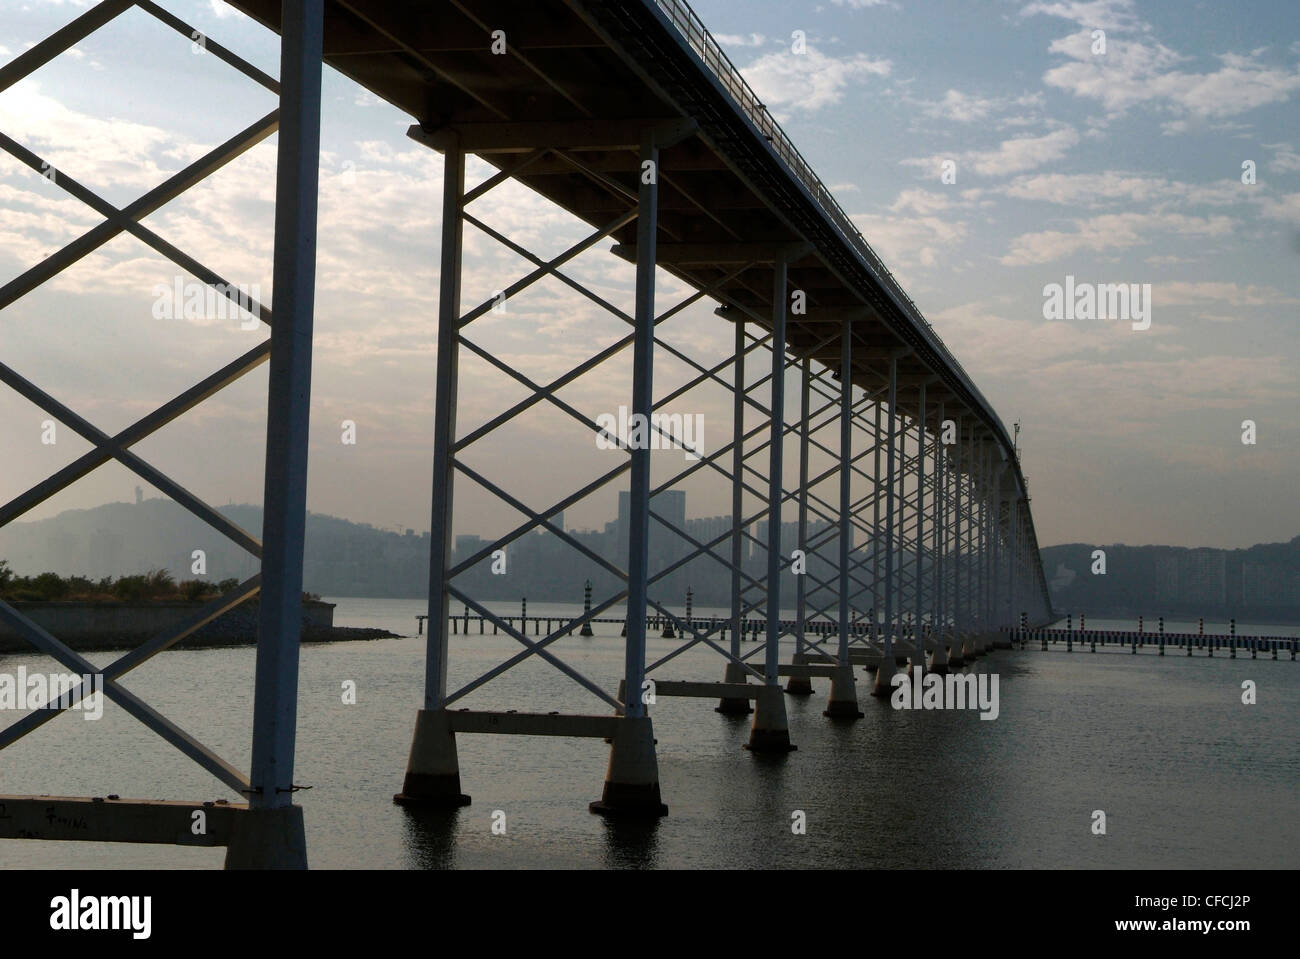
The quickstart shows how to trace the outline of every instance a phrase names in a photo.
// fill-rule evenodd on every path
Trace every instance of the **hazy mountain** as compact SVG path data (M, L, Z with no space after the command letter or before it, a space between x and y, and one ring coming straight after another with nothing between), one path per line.
M1284 543L1261 544L1242 550L1196 549L1162 546L1067 544L1041 550L1054 609L1077 614L1239 618L1260 621L1300 621L1300 538ZM171 500L159 498L68 511L42 521L14 524L0 531L0 555L20 575L49 571L100 578L167 568L177 579L247 577L257 570L256 560ZM429 534L385 530L326 515L308 513L304 589L327 596L422 597L428 594ZM487 600L581 601L583 581L592 580L597 600L618 588L615 576L550 533L532 533L510 545L507 575L492 575L490 559L484 559L456 580L471 596ZM698 558L653 588L651 595L679 608L689 585L699 606L728 604L730 576L720 564ZM569 532L586 547L623 568L627 544L617 519L603 531ZM219 512L255 536L261 536L261 507L231 504ZM727 524L723 517L686 521L684 502L676 508L700 540L718 536ZM672 562L676 555L667 540L652 542L652 572ZM454 561L468 558L483 549L484 542L471 535L458 537ZM751 575L762 576L763 557L755 553L744 560ZM1105 573L1093 573L1095 549L1105 552ZM794 546L794 528L783 532L783 552ZM195 571L195 550L203 550L204 572ZM812 570L822 579L834 580L828 567ZM816 596L813 605L826 605L828 597ZM862 596L854 604L871 605Z

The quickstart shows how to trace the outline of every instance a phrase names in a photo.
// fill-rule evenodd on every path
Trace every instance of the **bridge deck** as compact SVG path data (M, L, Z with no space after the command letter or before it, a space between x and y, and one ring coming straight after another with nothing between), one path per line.
M899 363L899 408L914 415L916 384L928 378L929 429L937 428L935 400L949 401L948 416L969 412L967 427L1000 446L1009 462L1005 491L1023 495L1024 485L1005 426L686 5L676 0L438 0L419 3L372 0L326 0L325 59L328 64L413 117L428 135L456 129L466 150L505 170L536 148L562 148L526 166L515 178L595 227L635 208L640 132L646 119L692 119L699 133L661 152L659 265L699 289L719 286L763 319L771 316L772 248L811 241L813 252L790 264L790 287L808 293L809 315L789 317L788 347L837 369L840 348L835 330L847 310L853 318L855 383L877 389L887 380L887 354L907 345L914 352ZM280 0L227 0L274 31L279 28ZM614 234L625 256L635 249L635 222ZM505 31L506 55L491 53L492 31ZM752 264L727 282L723 278L747 263Z

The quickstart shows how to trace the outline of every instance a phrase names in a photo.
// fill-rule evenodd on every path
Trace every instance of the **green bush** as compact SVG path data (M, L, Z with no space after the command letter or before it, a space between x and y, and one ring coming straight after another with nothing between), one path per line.
M61 599L68 594L68 585L58 574L51 572L45 572L31 579L29 584L30 588L41 595L42 599L49 601Z
M216 587L209 583L201 580L189 580L177 583L177 590L182 598L187 601L199 601L217 592Z
M141 574L120 577L113 585L111 590L114 597L120 600L135 601L145 598L149 590L149 576Z
M168 570L162 569L114 578L108 577L95 581L83 576L62 577L49 571L33 577L15 575L7 562L0 559L0 597L11 602L35 602L65 600L92 602L137 602L151 600L171 600L200 601L233 592L241 584L237 578L229 578L216 583L196 579L177 582ZM319 600L319 595L303 592L303 600Z

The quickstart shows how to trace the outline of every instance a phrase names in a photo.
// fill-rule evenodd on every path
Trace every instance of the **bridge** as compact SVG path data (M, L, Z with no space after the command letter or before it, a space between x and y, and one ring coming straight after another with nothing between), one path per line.
M92 451L0 509L4 526L107 461L122 463L258 558L260 574L101 671L3 602L0 619L73 672L104 672L106 695L215 776L242 801L220 805L6 796L0 835L226 845L228 866L306 866L302 809L292 801L314 294L322 65L326 63L411 117L409 137L443 157L427 656L424 702L415 715L409 762L396 803L448 809L466 804L456 738L469 732L606 738L611 759L596 813L652 819L669 811L660 790L648 690L717 699L719 712L753 714L748 748L755 753L791 752L784 696L812 693L812 679L829 679L828 723L862 717L855 666L872 669L871 694L884 694L899 666L944 672L1009 646L1011 628L1040 627L1052 619L1025 479L1012 438L993 408L689 7L679 0L441 0L422 4L350 0L237 0L231 4L281 36L281 77L273 78L151 1L104 0L0 69L0 94L130 8L144 11L279 98L279 107L132 204L119 209L65 175L52 181L99 212L105 222L0 289L1 310L117 235L130 234L268 325L268 340L127 429L111 437L16 371L0 364L0 379L92 443ZM117 681L228 608L260 597L251 769L246 775ZM130 450L133 445L264 362L270 362L263 531L241 529ZM274 133L278 133L273 306L249 301L221 275L143 226L144 217ZM463 588L465 570L535 530L543 530L619 580L622 587L531 637ZM537 382L469 338L472 324L542 280L555 280L625 324L626 334L551 381ZM608 470L537 510L469 461L466 451L537 407L565 413L576 431L613 440ZM531 656L547 661L600 702L584 716L468 710L460 700ZM590 227L585 237L556 256L539 255L475 215L473 203L510 182L523 184ZM732 435L670 476L652 477L652 447L682 440L651 417L701 383L730 393ZM602 688L556 654L556 641L615 607L626 608L625 670L618 690ZM563 387L630 350L632 373L625 404L647 428L616 437L558 394ZM629 529L625 563L598 555L556 521L562 512L612 483L628 491ZM730 617L678 616L650 594L672 571L701 556L730 572ZM517 655L457 688L449 686L453 603L518 641ZM731 529L701 540L659 509L656 495L706 473L731 487ZM453 564L454 491L485 489L524 521ZM475 389L457 375L462 357L484 362L512 379L525 396L480 427L458 431L457 402ZM484 302L461 302L466 225L529 264ZM625 312L565 268L602 245L635 270L635 310ZM694 304L709 304L734 346L721 363L666 338ZM677 654L702 645L717 655L717 674L659 683ZM651 622L672 624L677 650L649 663L645 638ZM656 359L691 369L686 385L656 389ZM0 733L0 750L58 713L32 713ZM0 147L39 173L50 165L0 130ZM653 569L648 546L653 535L682 547L673 563ZM680 280L691 294L671 304L656 289L658 273ZM466 159L475 156L497 172L469 186ZM782 554L782 524L797 521L799 549ZM195 837L185 823L206 807L209 832ZM766 555L759 575L743 562L751 548ZM816 555L835 572L815 577L805 562ZM87 827L75 834L57 824L74 819Z

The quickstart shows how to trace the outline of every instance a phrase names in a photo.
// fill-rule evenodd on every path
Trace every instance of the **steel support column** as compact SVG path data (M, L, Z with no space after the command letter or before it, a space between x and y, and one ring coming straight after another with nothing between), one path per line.
M453 450L455 441L460 343L459 333L464 221L465 155L456 138L450 136L443 151L444 158L438 320L438 348L435 371L434 442L430 536L430 560L424 705L417 718L402 791L393 798L398 804L450 809L469 804L470 797L462 793L455 736L446 709L450 606L447 576L452 564L454 467Z
M850 576L849 569L852 535L851 512L852 422L853 417L852 384L852 322L847 318L841 322L840 341L840 404L838 544L838 670L833 678L830 696L824 715L833 718L856 719L864 716L858 707L854 674L849 652L850 608L849 586Z
M944 577L946 562L947 516L947 500L944 464L946 453L942 440L945 405L942 399L938 405L938 428L934 437L933 455L932 499L934 503L932 617L935 646L930 659L929 668L936 673L945 674L948 669L949 660L947 648L947 616L945 606Z
M783 472L786 330L788 308L787 261L779 256L774 262L772 294L772 357L771 378L769 472L767 521L768 525L766 579L766 641L764 671L764 687L757 699L748 749L765 752L786 752L796 748L790 743L785 704L779 683L781 568L781 524L783 492Z
M978 654L974 639L974 610L972 585L971 538L971 509L970 486L974 473L973 441L966 435L965 422L956 452L959 462L956 477L956 504L959 516L957 542L958 558L956 595L959 605L959 631L961 650L960 658L964 663L974 660ZM964 454L960 451L963 444L965 448Z
M589 805L592 811L604 815L660 817L669 811L661 801L653 730L643 691L645 676L648 559L650 504L650 445L648 435L645 442L632 447L629 504L629 550L623 717L614 736L602 799ZM642 134L636 229L637 244L632 392L632 415L649 424L653 410L653 366L655 342L655 283L658 224L659 146L652 128Z
M799 435L799 451L798 524L797 548L804 552L805 563L810 562L812 551L809 547L808 536L808 496L811 406L811 357L805 356L800 363L801 377L801 393ZM807 627L807 574L797 574L795 578L796 598L796 622L795 651L792 661L793 665L806 663L805 631ZM787 682L786 693L798 695L807 695L813 692L809 676L792 675Z
M926 382L921 382L918 388L918 403L919 407L917 428L915 528L914 532L915 554L914 578L915 622L913 637L912 664L918 683L925 668L925 633L923 625L924 603L923 574L925 519L925 474L924 470L926 438Z
M745 317L741 314L734 319L733 440L731 478L732 505L731 558L730 568L731 584L731 627L729 641L730 659L725 666L724 681L729 684L746 682L746 672L739 662L741 655L741 638L744 627L742 585L743 530L744 414L746 393L745 380ZM724 697L715 708L717 712L729 715L747 715L752 711L748 698Z
M262 579L254 689L253 735L248 816L233 833L226 860L227 867L307 868L302 810L292 804L302 598L315 278L323 36L323 0L285 0L282 7L281 52L281 113L278 145L273 280L275 319L271 332L265 467Z
M898 355L891 355L889 365L888 412L886 429L885 520L884 554L885 558L884 581L884 638L881 661L877 669L872 696L887 697L892 693L892 678L896 670L894 647L894 579L895 485L896 481L895 456L897 405L897 377Z

